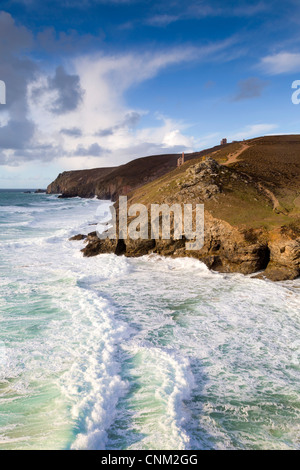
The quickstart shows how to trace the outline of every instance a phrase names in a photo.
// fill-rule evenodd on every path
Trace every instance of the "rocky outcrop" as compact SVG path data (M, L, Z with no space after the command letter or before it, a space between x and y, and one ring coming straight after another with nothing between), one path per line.
M133 240L129 239L125 240L112 240L108 239L100 240L95 231L89 234L86 241L87 245L82 251L85 257L95 256L102 253L112 253L129 257L137 257L148 254L155 253L163 256L180 257L193 257L198 259L205 263L209 268L221 272L240 272L244 274L251 274L266 268L270 259L270 255L269 248L265 240L262 232L258 231L256 242L250 242L246 239L245 235L225 222L213 218L210 214L206 213L205 218L205 240L204 247L198 251L191 251L186 249L186 239L175 240L172 236L170 240Z
M204 247L198 251L192 251L186 250L186 239L176 240L172 239L168 240L112 240L108 239L100 240L94 231L87 236L86 246L82 251L85 257L90 257L105 253L112 253L129 257L137 257L150 254L157 254L162 256L179 257L192 257L200 260L210 269L224 273L233 273L252 274L262 271L257 277L269 279L273 281L281 281L291 279L295 279L300 276L300 238L293 240L289 240L285 237L272 240L274 234L269 234L270 239L266 239L266 233L258 230L256 242L250 242L245 235L222 221L216 220L206 213L205 240Z
M37 189L35 192L35 194L42 194L46 193L46 190L44 189Z
M87 239L87 236L82 234L79 234L74 236L70 238L69 237L69 241L80 241L85 239L86 237Z
M221 192L222 192L222 186L220 183L219 173L221 168L219 164L211 158L206 159L208 160L192 166L186 171L184 182L179 184L179 192L182 196L186 195L190 195L196 191L199 198L202 202L208 199ZM221 169L222 172L229 171L226 169Z
M204 247L198 251L191 251L186 249L186 241L184 237L179 240L174 239L172 230L170 240L133 240L129 238L125 240L112 240L108 239L100 240L94 231L87 236L85 249L81 250L85 256L89 257L104 253L112 253L129 257L136 257L152 253L164 256L179 257L194 257L205 263L210 269L225 273L239 272L245 274L252 274L260 272L259 277L265 277L271 280L278 281L289 279L294 279L300 275L300 239L297 225L293 230L288 226L270 230L263 227L256 228L241 226L235 226L227 221L216 217L209 210L205 210L205 228ZM221 214L220 207L226 203L226 194L236 192L236 196L244 200L251 184L250 192L251 198L256 195L261 198L275 218L280 216L273 212L272 205L264 191L260 191L260 186L246 175L237 173L234 169L225 167L210 158L187 168L184 173L175 174L175 180L171 182L171 186L177 189L168 195L169 182L165 182L165 186L158 184L157 197L161 199L154 202L185 203L202 202L218 208ZM134 193L129 203L136 202L136 196L139 200L139 193ZM151 196L156 198L151 184ZM234 210L239 211L237 206ZM116 207L118 214L118 203Z
M188 161L182 166L158 178L159 171L152 169L147 178L144 172L149 172L149 160L143 169L134 161L125 168L112 171L105 179L105 185L100 188L114 199L121 194L128 194L128 204L142 204L149 209L151 204L193 204L203 203L205 207L205 239L203 249L196 251L186 250L186 239L175 240L172 232L169 240L133 240L129 238L125 240L100 240L94 231L87 236L83 254L88 257L104 253L111 253L133 257L154 253L165 256L178 257L193 257L200 260L213 270L226 273L238 272L276 281L294 279L300 276L300 136L274 136L247 141L247 147L240 152L241 143L235 143L213 152L214 160L208 156L195 161ZM233 151L238 152L238 158L226 165L226 152L231 156ZM139 178L130 178L129 173L136 170L136 164L139 169ZM114 205L118 213L118 202Z
M270 261L263 275L269 279L275 281L280 281L284 280L295 279L300 276L300 237L293 239L285 235L279 234L277 231L270 234L268 244L270 251Z

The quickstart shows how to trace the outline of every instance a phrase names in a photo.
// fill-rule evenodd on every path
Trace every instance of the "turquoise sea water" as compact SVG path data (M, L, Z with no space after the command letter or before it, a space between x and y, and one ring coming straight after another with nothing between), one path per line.
M68 242L69 236L94 230L92 224L99 221L99 213L109 205L100 201L79 199L61 200L53 196L0 191L0 449L300 449L300 410L299 387L300 367L300 281L275 284L238 275L226 275L209 272L203 264L193 259L166 259L155 256L131 259L106 255L84 260L80 252L84 242Z

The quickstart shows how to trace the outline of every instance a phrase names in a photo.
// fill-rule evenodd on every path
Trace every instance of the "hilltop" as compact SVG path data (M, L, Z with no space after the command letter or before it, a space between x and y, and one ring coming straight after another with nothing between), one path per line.
M195 155L179 168L174 169L128 193L128 203L142 203L148 206L154 203L205 203L205 246L200 252L189 252L185 250L185 240L153 241L101 241L93 234L89 235L84 254L90 256L103 252L114 252L128 256L139 256L143 254L154 253L172 256L192 256L201 260L212 269L222 272L239 272L250 274L264 270L264 275L274 280L293 279L300 275L300 135L263 137L230 144Z
M221 218L233 225L256 228L261 227L268 229L292 221L297 221L300 216L300 136L271 136L230 144L222 148L204 155L197 159L188 161L182 166L129 194L130 202L141 202L145 204L155 202L205 202L207 210L216 217ZM208 182L215 186L209 189L216 192L211 197L202 193ZM205 177L192 177L199 172L205 161L206 167ZM214 160L218 165L207 164L207 162Z
M133 160L126 164L116 167L85 170L69 171L61 173L47 188L47 194L62 194L63 197L84 197L88 198L97 196L101 200L117 200L119 195L126 195L131 191L148 183L171 171L177 167L178 154L166 154L144 157ZM217 146L210 149L185 155L186 161L197 159L205 155L212 154L223 147Z

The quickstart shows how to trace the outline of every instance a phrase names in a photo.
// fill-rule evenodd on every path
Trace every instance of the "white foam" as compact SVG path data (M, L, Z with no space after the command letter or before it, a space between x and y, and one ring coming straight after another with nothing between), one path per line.
M126 390L126 384L120 376L120 366L115 359L116 348L126 337L126 326L114 320L114 312L107 302L88 292L85 298L81 293L80 311L73 313L73 334L77 337L78 351L74 352L73 364L69 372L62 377L67 398L73 402L72 409L72 416L74 420L79 421L81 430L72 445L72 449L105 449L107 437L106 432L113 421L118 400ZM90 324L85 330L86 317L84 322L78 317L87 314Z
M135 371L136 379L141 387L139 392L131 399L131 404L137 411L141 401L148 411L138 432L145 437L138 442L138 446L132 444L129 449L174 449L182 450L190 448L190 438L186 432L185 427L190 417L188 410L184 406L183 401L189 399L191 391L194 386L194 380L188 359L171 350L139 344L133 347L129 345L126 349L133 356L133 360L136 364Z
M99 221L96 211L101 202L93 200L54 201L51 211L42 197L43 208L32 215L29 227L21 227L19 232L11 232L16 227L6 227L6 236L16 233L0 245L3 275L0 279L2 302L0 341L0 362L4 334L11 339L2 356L5 392L0 398L6 406L11 406L10 427L0 429L2 446L46 448L71 447L75 449L136 448L148 449L227 448L297 448L297 397L299 378L299 344L297 337L300 326L300 281L275 284L234 274L226 275L210 272L204 264L191 258L170 259L152 255L133 260L108 254L84 259L80 251L85 242L68 242L68 236L94 230L88 224ZM21 417L14 410L14 404L22 403L26 412L27 397L32 397L30 412ZM23 426L27 419L27 433L18 441L22 428L12 425ZM43 435L36 432L36 421L43 425ZM33 405L34 397L40 397L42 405ZM104 215L109 203L100 212Z

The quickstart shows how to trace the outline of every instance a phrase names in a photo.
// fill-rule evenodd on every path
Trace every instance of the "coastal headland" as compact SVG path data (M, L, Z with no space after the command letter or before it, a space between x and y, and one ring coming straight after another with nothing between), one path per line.
M129 204L141 203L147 206L154 204L205 204L205 246L200 251L186 251L184 237L178 241L171 236L169 240L100 240L95 231L85 236L86 246L83 250L84 256L93 256L103 253L111 253L133 257L154 253L165 256L180 257L190 256L199 259L211 269L221 272L239 272L245 274L254 274L275 281L294 279L300 276L300 135L284 135L262 137L223 145L199 152L185 155L185 163L177 169L177 154L146 157L135 160L119 167L66 172L59 175L57 179L48 186L47 193L60 193L62 197L96 197L114 201L117 212L119 195L127 195Z

